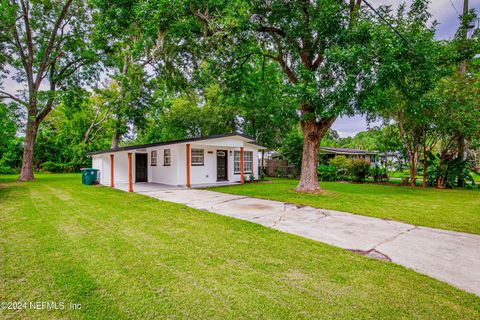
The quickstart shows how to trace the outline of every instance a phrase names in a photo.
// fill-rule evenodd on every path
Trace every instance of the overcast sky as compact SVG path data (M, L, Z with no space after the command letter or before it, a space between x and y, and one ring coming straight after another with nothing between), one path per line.
M457 11L461 14L463 9L463 0L431 0L431 11L434 20L435 20L439 23L438 28L437 38L442 39L448 39L453 37L455 33L459 23ZM346 117L339 118L333 125L332 128L337 131L341 137L353 136L358 132L366 130L368 126L365 118L360 116L355 116L350 118ZM395 9L400 3L411 3L411 0L402 1L394 0L369 0L370 4L375 7L384 4L392 5ZM478 13L480 10L480 0L470 0L470 8L476 8ZM373 126L376 124L372 124L369 126Z

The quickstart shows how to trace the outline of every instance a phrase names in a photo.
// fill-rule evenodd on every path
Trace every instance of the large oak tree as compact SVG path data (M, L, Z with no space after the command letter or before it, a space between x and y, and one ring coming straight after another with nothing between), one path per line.
M304 137L303 157L301 178L297 190L304 192L314 192L319 190L316 167L320 141L337 117L343 114L353 114L360 104L364 90L369 84L372 68L369 52L370 16L361 14L359 0L351 0L347 3L341 0L295 1L198 1L181 0L175 1L143 1L109 2L105 9L114 22L123 16L125 5L134 8L123 22L128 21L124 35L135 35L140 30L139 36L130 39L133 46L154 49L161 53L153 56L146 51L145 57L153 65L159 77L170 77L173 69L185 79L192 79L191 75L202 69L206 61L230 71L246 72L244 68L248 60L259 56L267 58L274 62L284 75L284 90L295 102Z
M52 110L57 102L59 94L70 86L78 86L88 79L86 72L79 76L82 72L98 58L89 46L90 22L90 12L84 1L64 0L30 1L20 0L0 1L0 45L3 54L0 62L4 67L2 74L4 79L11 72L11 78L21 84L24 90L12 91L10 87L0 90L0 98L12 101L24 107L26 112L26 123L23 159L19 181L33 180L33 163L35 142L40 124Z
M318 153L321 140L338 116L353 113L358 110L365 92L372 82L373 64L370 36L371 17L360 10L361 1L319 0L315 1L231 1L220 14L215 10L204 9L202 16L210 30L214 41L221 42L224 47L223 52L217 51L217 56L226 55L228 65L242 65L251 57L259 55L267 58L276 63L283 73L285 90L296 101L298 115L304 138L300 181L296 189L300 192L316 192L320 190L317 174ZM217 58L221 64L223 58Z

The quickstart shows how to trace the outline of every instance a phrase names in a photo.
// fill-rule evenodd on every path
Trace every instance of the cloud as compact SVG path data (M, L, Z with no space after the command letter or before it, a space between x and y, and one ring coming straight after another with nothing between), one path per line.
M437 28L437 39L450 39L454 36L459 24L459 17L458 13L462 13L463 7L463 1L459 0L433 0L430 5L432 16L432 20L436 20L439 24ZM358 115L353 117L342 117L337 119L331 128L338 132L341 137L353 136L359 132L367 130L369 126L365 118ZM382 5L392 5L392 9L395 10L402 3L411 4L411 0L404 1L386 0L370 0L370 4L375 7ZM476 4L470 3L470 9L475 8L479 13L480 9L480 1L476 1ZM370 124L370 127L381 124L379 123Z
M368 123L365 117L358 115L351 117L341 117L336 120L332 126L332 129L337 131L340 137L349 137L356 135L358 132L367 130L372 127L377 126L381 124L381 122Z
M463 10L463 1L459 0L433 0L430 4L430 11L432 14L432 21L436 20L439 24L437 28L437 39L449 39L454 36L459 24L459 14L461 14ZM391 5L394 10L402 3L411 4L412 0L403 1L393 0L378 0L376 1L370 0L370 4L376 7L382 5ZM473 8L480 12L480 1L470 1L470 9Z

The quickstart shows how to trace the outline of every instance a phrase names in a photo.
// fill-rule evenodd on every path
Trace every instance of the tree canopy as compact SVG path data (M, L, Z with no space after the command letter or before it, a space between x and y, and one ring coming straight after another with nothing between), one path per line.
M317 171L319 146L323 145L384 151L403 151L409 159L410 174L413 181L423 163L424 185L430 158L437 157L438 172L446 172L455 159L463 164L479 145L478 76L479 31L472 26L476 12L467 8L460 17L458 32L452 40L438 40L428 0L415 0L394 10L389 6L379 6L375 12L358 0L276 1L197 1L97 0L84 2L75 0L17 1L0 1L0 135L0 172L21 171L20 180L32 180L34 170L75 171L90 164L86 152L130 144L163 141L239 131L249 135L270 149L286 152L302 174L296 191L315 192L319 190ZM331 126L338 117L362 114L370 120L381 120L384 124L349 138L340 138ZM18 82L20 90L13 90L4 84Z

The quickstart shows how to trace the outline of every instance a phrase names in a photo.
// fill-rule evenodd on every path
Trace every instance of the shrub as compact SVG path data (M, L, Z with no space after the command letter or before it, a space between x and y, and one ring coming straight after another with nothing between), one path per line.
M41 168L43 171L52 172L61 172L61 164L56 163L52 161L47 161L41 164Z
M283 139L282 144L279 150L280 154L287 160L289 165L299 170L301 167L303 148L303 134L297 129L296 129L286 134L285 139Z
M326 165L320 164L317 169L318 177L320 181L336 181L337 179L337 169L335 166L331 165Z
M369 175L373 178L375 182L384 182L388 181L388 176L387 169L385 168L380 167L378 164L374 164L376 165L370 167L369 171Z
M346 179L349 175L352 162L352 160L343 156L337 156L329 160L329 165L336 167L337 171L337 178L340 179Z
M265 180L265 173L262 169L259 175L259 180Z
M443 188L452 188L456 187L459 177L463 178L465 182L465 186L469 188L475 185L475 183L469 161L463 161L457 158L448 163L448 165L444 164L440 167L440 160L437 155L430 154L429 158L427 170L427 183L429 186ZM441 181L439 184L439 180Z
M289 174L288 172L288 178L298 179L300 176L300 170L294 167L289 167L288 170Z
M354 181L359 182L364 182L369 172L371 164L370 162L362 159L356 159L351 162L350 173Z
M0 163L0 174L9 174L16 173L16 170L8 166L2 165Z
M281 177L285 177L286 175L286 168L284 167L276 167L274 171L275 172L275 176L280 178Z
M76 167L73 163L58 163L51 161L46 161L40 165L42 170L43 171L56 173L60 172L69 173L78 171Z

